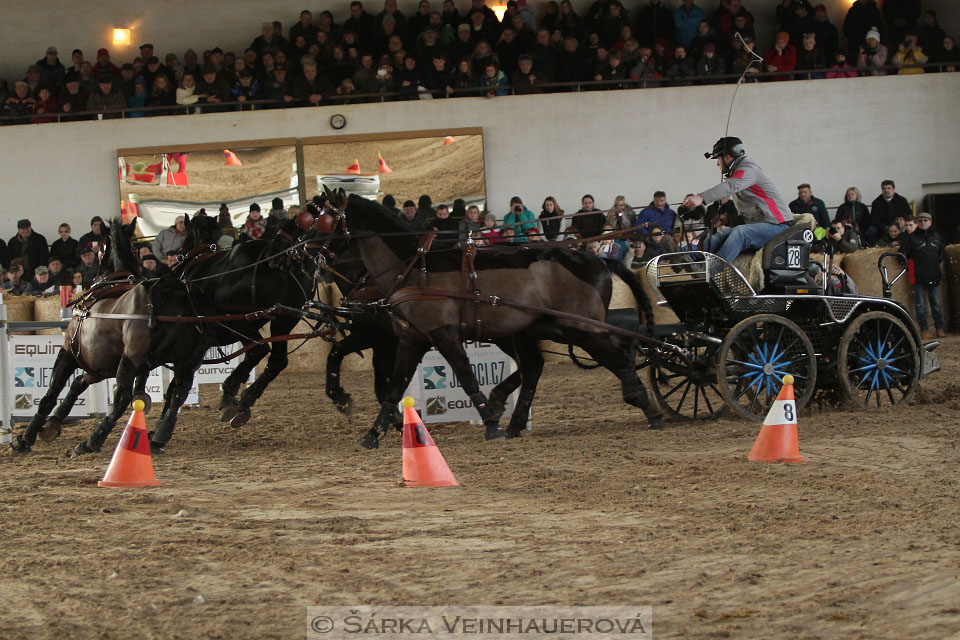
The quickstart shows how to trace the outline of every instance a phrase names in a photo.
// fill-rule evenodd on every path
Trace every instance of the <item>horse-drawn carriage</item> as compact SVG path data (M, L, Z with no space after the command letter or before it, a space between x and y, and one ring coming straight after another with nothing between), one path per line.
M906 272L906 259L899 253L885 253L878 262L884 293L882 298L849 294L831 295L820 281L829 282L830 267L810 260L811 231L807 225L796 224L772 239L763 249L763 287L758 293L741 271L715 254L700 251L659 255L646 266L646 278L662 299L656 303L670 306L681 323L655 326L652 337L682 348L681 352L646 347L643 365L651 366L652 391L665 411L675 419L699 420L711 418L728 409L747 419L761 420L778 394L784 374L794 375L797 406L802 407L819 391L840 396L859 406L888 406L910 400L920 379L940 368L939 358L932 352L939 343L922 344L920 331L906 309L890 295L891 287ZM883 262L888 255L900 261L902 270L891 282ZM818 279L811 275L811 270L825 274Z

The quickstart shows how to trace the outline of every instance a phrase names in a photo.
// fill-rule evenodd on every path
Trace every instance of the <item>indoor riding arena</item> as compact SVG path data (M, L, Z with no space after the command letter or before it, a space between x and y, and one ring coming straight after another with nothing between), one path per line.
M459 17L443 14L440 0L354 7L246 0L186 7L163 0L146 8L107 0L95 15L62 1L17 10L1 48L0 201L4 205L0 325L0 527L7 547L0 557L1 638L362 638L366 637L960 639L960 133L960 79L950 45L920 52L960 31L960 10L951 2L793 1L641 0L571 4L576 22L550 3L455 2ZM837 31L836 51L864 52L850 67L803 67L814 29L822 45L825 21ZM736 63L722 73L677 75L688 49L696 64L711 50ZM728 262L717 245L772 223L778 227ZM597 71L567 80L578 45ZM293 79L277 90L276 52L286 55ZM77 83L94 98L79 110L64 110ZM456 85L457 54L468 44L466 80ZM188 49L199 57L195 92L189 86ZM768 67L790 47L796 67ZM711 207L715 184L736 195ZM399 25L404 56L388 44ZM479 42L492 35L492 63Z

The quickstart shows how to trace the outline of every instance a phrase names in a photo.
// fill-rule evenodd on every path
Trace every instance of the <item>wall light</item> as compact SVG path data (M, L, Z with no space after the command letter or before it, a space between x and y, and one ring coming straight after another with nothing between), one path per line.
M131 42L131 38L130 29L120 28L115 28L113 31L113 36L112 41L114 46L129 46Z
M502 22L503 17L507 9L506 4L501 5L491 6L492 10L495 14L498 20Z

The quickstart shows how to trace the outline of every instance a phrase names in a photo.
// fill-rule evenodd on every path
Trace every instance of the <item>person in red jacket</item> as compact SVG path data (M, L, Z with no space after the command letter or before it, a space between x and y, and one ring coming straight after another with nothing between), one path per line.
M798 56L796 48L793 45L789 44L790 36L787 32L782 31L777 34L775 44L765 52L766 71L771 72L791 72L796 69ZM772 77L773 81L790 80L791 74L785 74Z

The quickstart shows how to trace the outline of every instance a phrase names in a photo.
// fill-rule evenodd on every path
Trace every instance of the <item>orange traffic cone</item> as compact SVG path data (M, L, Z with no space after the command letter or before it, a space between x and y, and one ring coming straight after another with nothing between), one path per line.
M452 136L446 136L443 143L445 145L449 145L458 142L458 139Z
M763 424L762 428L748 457L749 461L770 462L802 462L805 458L799 455L797 416L797 411L793 388L794 379L792 375L788 374L783 377L783 385Z
M432 486L436 487L455 486L459 485L432 438L414 409L414 399L409 396L403 398L404 414L403 447L403 484L408 487Z
M242 163L234 152L224 149L225 159L225 164L228 166L242 166Z
M382 156L378 150L378 162L379 166L378 171L379 174L383 174L392 173L393 171L387 164L382 157Z
M353 174L360 175L360 168L359 164L358 159L355 159L353 164L348 167L345 171L346 174Z
M160 482L155 479L147 432L145 428L144 409L145 405L143 401L138 399L133 402L133 412L121 437L103 480L97 482L100 487L132 487L159 486Z

